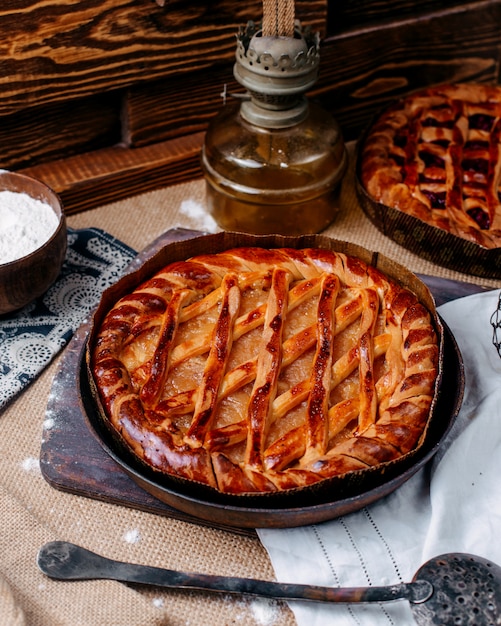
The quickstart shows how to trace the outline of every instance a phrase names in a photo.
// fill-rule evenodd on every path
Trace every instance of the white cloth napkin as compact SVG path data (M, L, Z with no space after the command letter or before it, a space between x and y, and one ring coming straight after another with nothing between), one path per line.
M278 581L337 586L372 586L409 582L422 563L434 556L448 552L467 552L501 563L501 360L492 342L493 332L490 319L498 304L499 291L490 291L450 302L439 307L439 312L454 334L463 356L466 382L464 399L458 419L439 452L432 461L392 494L370 506L352 514L316 525L290 529L260 529L257 534L269 553ZM406 600L391 603L354 605L289 602L299 626L416 626Z

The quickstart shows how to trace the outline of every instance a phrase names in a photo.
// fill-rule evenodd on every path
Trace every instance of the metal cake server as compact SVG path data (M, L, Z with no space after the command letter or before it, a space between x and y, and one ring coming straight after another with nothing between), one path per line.
M384 602L404 599L408 601L414 617L418 625L463 626L490 626L501 625L501 567L484 558L467 554L454 553L438 556L425 563L416 573L412 582L378 587L335 588L309 585L282 583L253 579L186 573L154 567L121 562L109 559L73 544L61 541L46 543L39 551L37 561L42 572L54 579L65 580L109 579L123 582L153 585L171 588L206 590L234 594L246 594L276 599L347 603L365 603Z

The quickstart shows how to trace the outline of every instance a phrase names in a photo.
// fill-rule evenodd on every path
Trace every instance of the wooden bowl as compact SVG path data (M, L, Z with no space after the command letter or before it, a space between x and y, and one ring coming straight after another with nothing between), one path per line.
M19 309L44 293L56 279L59 273L66 254L67 242L67 232L66 221L61 201L56 193L43 183L37 180L22 174L6 171L0 171L0 191L9 191L26 194L39 201L46 203L53 209L59 220L58 226L52 236L33 252L12 261L0 264L0 315Z

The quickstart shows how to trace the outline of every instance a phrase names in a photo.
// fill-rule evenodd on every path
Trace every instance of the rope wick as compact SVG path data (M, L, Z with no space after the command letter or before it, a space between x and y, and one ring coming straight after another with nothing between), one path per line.
M263 0L263 14L262 35L266 37L294 37L295 5L294 0Z

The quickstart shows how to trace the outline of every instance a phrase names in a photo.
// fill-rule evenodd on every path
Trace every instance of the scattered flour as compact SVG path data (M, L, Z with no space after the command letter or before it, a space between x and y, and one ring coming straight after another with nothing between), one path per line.
M180 208L180 213L189 218L190 222L189 226L210 233L216 233L219 229L214 219L210 216L202 205L191 199L182 201Z
M133 544L137 543L141 540L140 534L138 529L132 529L126 532L125 532L123 536L123 540L128 543Z
M56 230L60 220L49 204L33 198L26 193L3 190L0 194L0 264L9 262L27 255L34 251L50 238Z
M254 599L250 604L253 617L260 626L270 626L275 623L279 615L279 606L276 601L263 599Z
M164 602L163 598L162 598L156 597L158 598L154 598L152 602L153 604L156 608L161 608L164 606Z
M43 425L44 429L49 430L53 428L55 424L55 422L54 418L48 417L44 420Z
M38 458L28 457L21 462L21 468L27 472L40 472L40 464Z
M276 623L280 616L280 604L275 600L263 598L243 598L239 600L235 600L235 596L225 596L227 600L238 607L241 611L236 618L239 622L248 619L249 610L255 622L256 626L272 626Z

